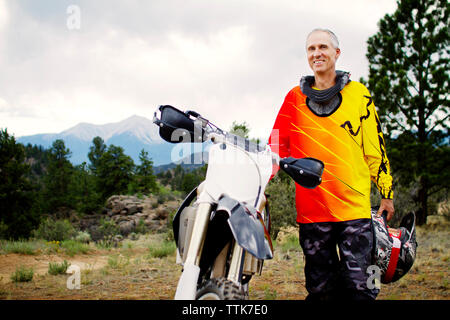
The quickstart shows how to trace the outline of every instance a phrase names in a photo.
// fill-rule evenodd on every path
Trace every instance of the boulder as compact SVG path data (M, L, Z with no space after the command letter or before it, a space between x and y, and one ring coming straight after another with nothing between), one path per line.
M130 220L128 221L124 221L119 223L118 225L120 232L121 235L126 236L132 232L134 232L136 228L136 224L134 220Z
M112 209L113 208L113 204L119 201L120 197L121 196L115 195L112 196L107 199L105 207L108 209Z
M115 202L117 203L112 204L111 215L121 214L121 212L125 209L125 205L124 204L120 202Z
M156 219L160 220L165 219L169 216L170 210L166 207L160 207L155 210L156 215Z
M155 206L157 198L151 195L140 198L135 196L119 195L113 195L106 200L105 207L101 210L101 214L97 214L93 216L85 216L80 223L81 229L87 231L92 234L92 239L95 241L101 238L101 234L98 230L101 218L111 219L119 228L119 232L122 236L126 236L136 231L142 219L146 228L150 231L160 231L167 227L167 220L170 214L180 206L180 201L173 200L157 206Z

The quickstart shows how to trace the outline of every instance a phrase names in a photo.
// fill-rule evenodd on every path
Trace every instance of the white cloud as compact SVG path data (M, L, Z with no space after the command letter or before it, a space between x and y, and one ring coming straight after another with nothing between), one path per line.
M304 56L304 42L307 32L318 26L331 28L338 34L343 52L337 67L351 71L355 80L366 75L365 43L368 37L377 31L376 22L386 13L395 10L395 0L365 1L258 1L254 0L217 2L205 1L78 1L81 11L81 29L71 31L66 28L66 7L70 2L41 1L38 6L34 1L8 2L11 6L7 8L5 0L0 0L0 98L0 127L7 127L18 136L46 132L59 132L80 122L105 123L119 121L134 114L151 117L158 104L170 104L185 109L194 109L227 130L233 121L247 121L252 129L251 135L263 137L267 135L286 93L297 84L300 76L310 72ZM14 30L8 28L14 20Z

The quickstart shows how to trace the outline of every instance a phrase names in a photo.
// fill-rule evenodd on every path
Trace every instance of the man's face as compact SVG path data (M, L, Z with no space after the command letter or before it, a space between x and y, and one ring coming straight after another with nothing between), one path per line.
M334 48L331 39L330 35L326 32L320 31L316 31L311 34L308 38L306 44L307 56L309 64L314 73L314 74L327 73L325 72L335 71L335 67L336 61L340 54L340 48Z

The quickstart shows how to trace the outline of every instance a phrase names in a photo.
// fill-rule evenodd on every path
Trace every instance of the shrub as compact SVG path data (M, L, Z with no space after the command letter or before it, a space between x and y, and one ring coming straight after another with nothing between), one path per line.
M107 237L100 240L96 241L95 246L96 244L97 248L104 249L110 249L114 247L114 243L112 239L112 237Z
M173 241L175 240L174 235L173 229L171 228L170 227L167 231L166 241Z
M54 241L50 241L46 242L45 247L45 251L49 254L57 254L61 252L61 248L60 245L61 243L62 242L53 240Z
M53 263L51 262L49 263L48 272L50 275L54 275L65 274L67 270L70 265L65 259L62 263L56 263L58 262Z
M23 254L32 255L36 254L37 246L36 242L32 242L20 240L18 241L5 241L1 243L0 247L2 252L8 253L12 253Z
M167 201L168 197L166 194L159 194L157 197L157 204L159 205L163 204Z
M128 236L129 239L134 241L139 239L139 234L135 233L136 232L131 232Z
M108 259L108 267L112 269L122 269L129 265L130 261L129 258L125 257L121 255L113 255L115 256L110 256Z
M175 243L172 241L173 242L166 241L164 241L158 245L150 247L149 248L150 256L153 257L158 258L162 258L170 255L174 253L176 249Z
M166 230L167 228L167 236L166 240L169 241L174 241L173 222L174 217L177 212L177 210L174 210L170 212L167 219Z
M146 234L148 232L148 228L145 224L144 220L141 218L138 223L135 229L135 232L139 234Z
M88 253L90 249L88 245L74 240L64 240L66 241L62 241L60 245L64 249L66 254L72 257L72 256L79 253L84 254Z
M88 243L92 240L91 237L91 236L88 232L84 231L79 231L75 236L73 239L74 240L81 243Z
M102 218L100 221L100 225L97 230L100 239L104 239L111 238L118 234L119 234L119 228L113 220L107 219Z
M296 215L297 215L295 203L295 183L286 173L280 170L274 178L269 183L266 192L270 196L268 200L269 210L271 217L271 228L270 232L272 239L276 239L281 227L296 226Z
M28 268L24 266L21 266L17 267L15 272L10 277L12 281L16 283L19 282L27 282L31 281L34 275L34 271L32 268Z
M100 248L105 249L117 248L118 247L120 242L123 240L123 236L119 235L114 235L116 236L110 235L109 235L98 241L96 242L96 246Z
M67 219L61 220L54 220L47 218L41 222L37 230L32 231L35 238L44 239L48 241L61 241L69 239L73 237L76 233L75 229Z

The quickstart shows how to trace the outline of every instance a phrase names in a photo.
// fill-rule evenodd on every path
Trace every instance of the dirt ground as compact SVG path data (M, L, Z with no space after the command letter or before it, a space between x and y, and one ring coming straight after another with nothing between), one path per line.
M178 279L181 273L181 267L175 263L175 254L160 258L149 255L148 245L132 244L127 247L108 249L99 249L95 247L87 254L80 254L70 257L63 254L43 254L33 255L11 254L0 254L0 299L23 300L108 300L112 299L167 300L173 299ZM450 229L436 230L421 227L418 231L419 245L415 264L409 273L397 282L387 285L382 285L378 299L385 300L450 300L448 289L450 258ZM286 249L277 244L275 251L274 259L265 261L262 275L253 277L250 283L250 300L304 300L307 294L303 272L304 264L302 252L298 245ZM68 275L48 275L48 262L63 262L63 259L81 268L81 289L67 289ZM31 282L15 283L9 278L19 265L33 267L34 276Z

